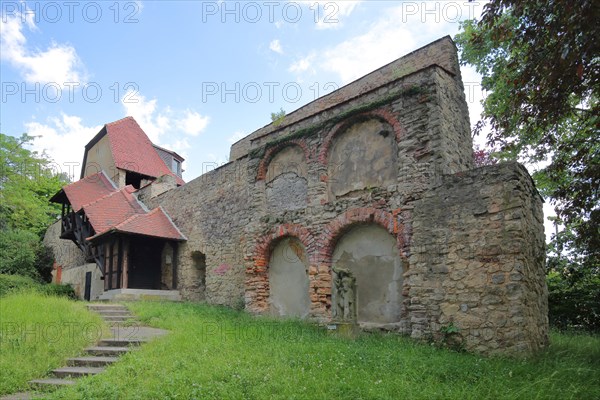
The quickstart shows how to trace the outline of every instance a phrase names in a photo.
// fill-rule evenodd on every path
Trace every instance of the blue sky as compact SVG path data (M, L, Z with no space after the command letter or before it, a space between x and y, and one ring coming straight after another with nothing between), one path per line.
M153 142L176 151L186 158L184 178L188 181L227 162L230 144L271 122L270 114L281 109L289 112L345 84L445 35L456 36L461 20L479 17L485 2L451 1L237 1L34 1L2 0L1 5L0 36L0 67L1 95L0 132L15 136L26 132L37 137L33 149L46 152L55 162L56 169L78 177L85 144L106 124L129 115L134 117ZM479 77L471 67L461 67L472 125L481 113ZM546 215L553 215L552 209L547 202L544 207ZM553 230L552 224L546 223L547 238ZM483 145L486 138L477 136L475 142Z
M189 180L225 162L232 142L270 122L270 114L281 109L290 112L316 98L440 37L458 33L460 19L479 16L483 3L440 1L256 1L237 2L197 1L2 1L1 54L2 107L0 131L17 136L24 132L37 136L35 149L46 151L63 170L77 173L84 146L104 124L131 114L154 142L177 151L186 158L184 178ZM472 70L463 69L472 121L476 121L481 93L475 85L478 80Z

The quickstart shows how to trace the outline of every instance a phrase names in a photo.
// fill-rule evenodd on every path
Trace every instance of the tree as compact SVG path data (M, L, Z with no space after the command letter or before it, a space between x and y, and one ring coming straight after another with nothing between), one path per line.
M496 164L498 160L494 156L493 152L483 149L476 145L473 152L473 159L475 167L480 167L488 165L492 165Z
M41 236L50 223L54 221L60 213L60 206L49 202L50 198L68 182L63 175L52 170L52 162L46 155L28 150L25 146L31 143L35 139L25 133L19 138L8 136L0 133L0 160L2 167L0 174L0 229L5 230L25 230Z
M278 112L275 112L271 113L271 119L275 127L281 124L284 119L286 115L285 109L281 108L280 109Z
M25 134L18 138L0 134L0 159L1 163L0 182L0 274L15 274L29 276L44 281L51 281L52 258L47 248L41 242L41 238L46 229L60 214L60 206L49 202L50 197L60 190L68 182L64 175L52 170L52 162L44 154L40 155L24 147L35 139Z
M484 100L482 118L475 127L475 134L480 133L485 126L489 126L488 143L491 147L500 149L500 155L506 159L519 159L525 162L543 162L547 165L533 175L538 189L555 207L559 223L565 227L563 234L555 237L556 244L566 250L566 257L576 254L580 266L593 269L600 269L600 143L599 139L600 57L600 5L594 0L531 0L526 2L514 0L491 0L485 7L481 20L466 20L455 39L461 51L461 63L473 65L482 76L482 87L488 94Z

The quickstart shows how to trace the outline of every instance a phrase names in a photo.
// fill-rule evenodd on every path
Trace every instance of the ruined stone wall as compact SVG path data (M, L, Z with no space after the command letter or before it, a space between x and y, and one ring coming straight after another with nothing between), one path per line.
M547 339L547 329L543 259L543 232L540 200L525 170L515 163L472 170L472 149L468 113L454 45L446 37L290 114L281 125L270 124L232 146L232 162L185 185L144 201L152 208L162 205L189 240L178 247L177 287L186 299L244 307L250 312L331 321L336 300L333 267L351 269L358 279L358 322L365 328L383 328L441 340L442 327L457 326L466 349L487 353L538 349Z
M74 268L75 267L80 266L86 263L83 253L72 241L68 240L60 239L61 229L61 222L59 219L49 227L46 232L43 241L44 244L52 249L54 255L54 259L57 265L59 265L64 269Z
M92 276L92 282L90 296L91 300L97 299L103 293L103 282L101 279L101 272L95 263L87 263L82 251L70 240L60 239L61 229L61 221L59 220L52 224L46 232L43 240L43 244L51 248L54 256L55 266L61 268L61 283L72 285L77 296L82 299L84 298L85 280L85 276L87 272L91 272ZM53 270L53 280L56 280L57 269Z
M328 109L311 118L251 141L248 166L253 199L248 212L262 217L246 228L247 240L259 240L252 259L247 264L249 275L246 287L246 304L250 311L259 313L268 312L272 307L268 274L270 254L279 239L286 236L302 236L310 262L311 317L321 321L331 319L331 275L332 257L338 240L356 224L379 224L395 237L399 253L409 254L412 205L434 184L439 174L469 169L472 165L471 146L466 104L459 78L434 65L396 80L358 98ZM282 156L290 146L303 151L306 165L307 189L306 207L289 206L291 202L276 204L268 201L271 162L280 163L275 169L285 176L286 159ZM289 160L288 170L293 172L298 161L296 156ZM409 319L406 313L394 323L401 327ZM461 103L450 107L448 102ZM391 321L381 316L380 320Z
M235 160L246 155L253 147L251 142L261 137L270 136L275 132L288 125L295 125L309 118L313 124L321 118L316 116L326 110L365 95L365 94L377 89L391 80L405 77L430 66L435 65L453 75L459 76L460 72L458 61L458 56L455 45L450 37L446 36L432 43L386 65L329 94L324 96L285 116L284 120L278 125L270 124L256 131L237 142L231 147L230 160Z
M463 346L468 350L486 353L512 353L529 352L543 347L548 341L547 298L544 277L544 235L542 217L542 201L524 167L515 163L506 163L441 177L438 185L430 190L415 206L413 214L410 268L406 275L406 288L408 292L405 300L410 319L411 335L417 338L432 336L441 339L440 328L455 326Z
M211 303L233 306L240 306L244 295L244 264L245 244L244 229L253 216L247 213L248 191L245 160L238 160L201 176L183 186L150 199L146 199L146 204L151 208L161 205L189 240L179 245L177 253L177 288L186 300L205 300ZM205 270L199 260L204 257Z

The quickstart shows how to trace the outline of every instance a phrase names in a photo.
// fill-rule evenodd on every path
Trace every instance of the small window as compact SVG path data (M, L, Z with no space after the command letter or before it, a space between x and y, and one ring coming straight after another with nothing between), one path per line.
M181 175L181 162L178 160L174 158L172 160L172 168L171 168L174 173L178 175Z

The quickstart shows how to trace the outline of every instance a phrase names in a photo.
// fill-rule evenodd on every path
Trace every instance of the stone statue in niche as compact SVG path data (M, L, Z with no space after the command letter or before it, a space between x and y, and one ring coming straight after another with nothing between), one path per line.
M333 267L333 271L335 275L334 285L336 294L335 298L334 313L334 320L346 322L356 322L356 279L351 272L347 269Z

